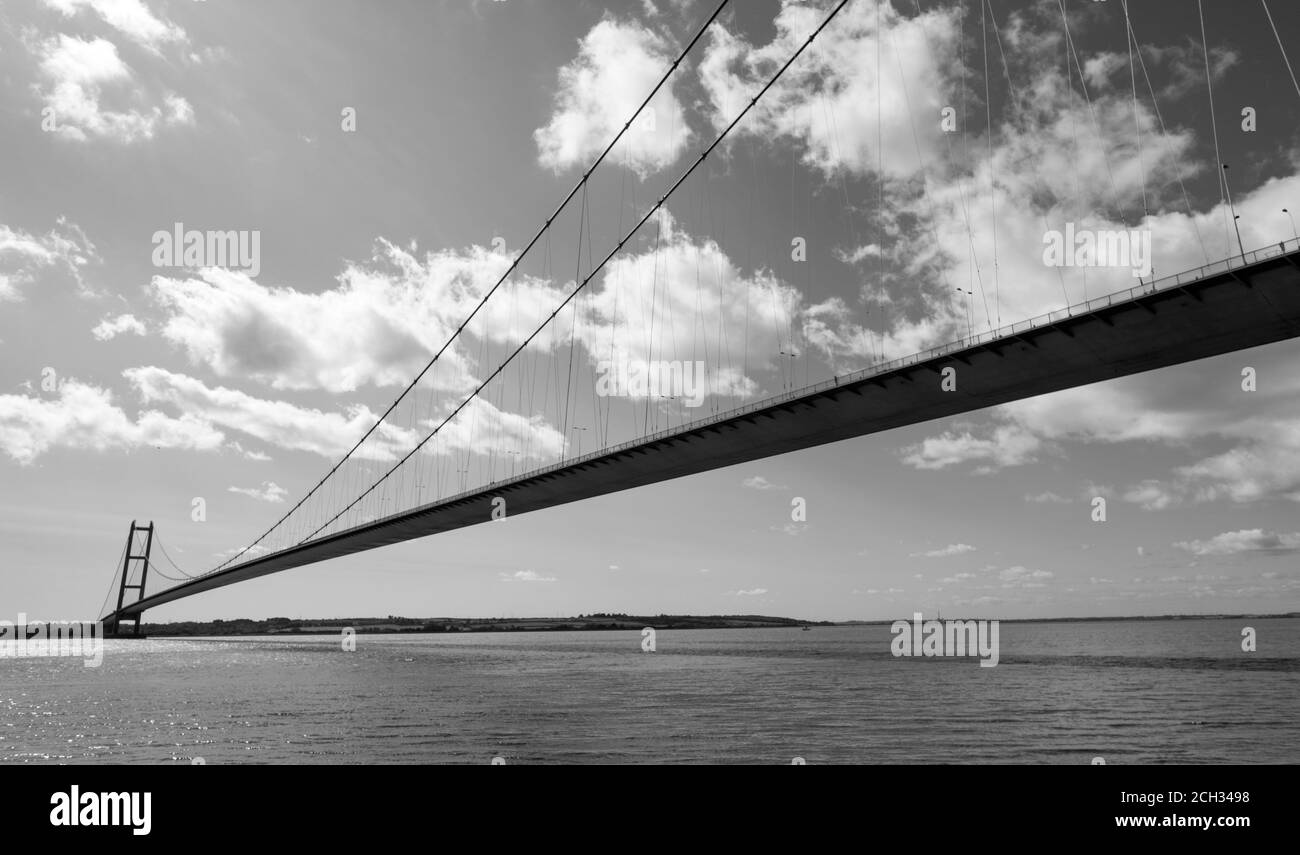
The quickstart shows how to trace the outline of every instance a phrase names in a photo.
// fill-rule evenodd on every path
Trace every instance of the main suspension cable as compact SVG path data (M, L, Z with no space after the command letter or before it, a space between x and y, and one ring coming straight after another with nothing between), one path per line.
M551 224L565 209L569 203L586 184L592 172L601 164L694 47L731 0L722 0L629 119L585 172L544 224L512 262L509 268L482 298L461 324L392 404L344 456L326 474L320 481L261 536L209 572L216 572L236 561L271 534L323 486L326 482L379 427L449 348L497 290L516 269L522 260L542 236L548 232Z
M531 342L586 286L623 247L661 208L667 200L729 134L776 82L803 53L816 37L838 14L850 0L841 0L806 40L787 60L719 135L679 177L649 210L587 276L535 330L463 401L427 436L364 492L300 542L300 547L330 525L365 497L416 453L446 425L523 351Z

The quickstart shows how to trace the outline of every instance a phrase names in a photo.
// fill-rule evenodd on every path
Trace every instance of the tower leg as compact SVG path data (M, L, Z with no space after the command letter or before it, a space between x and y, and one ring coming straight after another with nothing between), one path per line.
M122 609L127 603L127 590L136 590L136 602L144 598L154 530L152 521L146 526L139 526L134 519L130 526L124 558L116 610L110 625L106 630L116 636L120 636L122 619L120 615ZM136 613L134 618L133 637L139 637L142 613ZM130 583L133 570L139 567L139 582L135 584Z

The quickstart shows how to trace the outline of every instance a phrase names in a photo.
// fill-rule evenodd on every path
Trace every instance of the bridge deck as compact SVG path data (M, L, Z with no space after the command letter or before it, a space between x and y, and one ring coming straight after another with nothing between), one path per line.
M494 496L504 496L510 516L798 450L1300 336L1300 248L1290 242L1106 297L761 402L384 518L296 547L268 554L157 593L104 618L112 621L201 592L291 568L489 521ZM957 391L943 392L939 384L943 367L957 368Z

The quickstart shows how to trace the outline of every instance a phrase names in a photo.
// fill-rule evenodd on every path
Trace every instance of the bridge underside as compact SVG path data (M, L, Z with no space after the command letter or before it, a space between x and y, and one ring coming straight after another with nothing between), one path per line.
M679 430L496 484L474 493L429 504L293 548L266 555L140 600L105 618L112 621L201 592L291 568L489 521L494 497L504 497L511 516L771 456L1270 343L1300 335L1300 252L1292 251L1236 269L1142 295L899 368L876 373L866 371L840 378L837 384L753 410L694 423ZM957 391L942 392L940 381L944 367L957 368Z

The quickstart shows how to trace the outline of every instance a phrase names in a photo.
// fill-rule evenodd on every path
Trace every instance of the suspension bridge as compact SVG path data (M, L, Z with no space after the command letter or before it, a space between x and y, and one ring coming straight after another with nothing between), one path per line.
M828 359L820 378L811 380L808 336L796 329L779 285L756 273L746 279L718 258L717 245L698 240L679 253L684 220L671 218L665 205L692 185L702 211L721 147L853 2L834 3L792 51L664 189L623 228L626 177L618 177L618 219L594 211L598 175L629 150L637 123L729 5L724 0L696 31L661 79L495 283L480 290L472 310L391 405L310 490L264 533L205 573L172 575L150 558L157 538L153 526L132 525L102 619L114 632L152 608L227 585L338 557L594 497L1066 389L1300 337L1300 235L1248 250L1239 239L1213 254L1201 235L1181 175L1177 179L1205 264L1176 273L1138 278L1136 285L1089 298L1083 272L1083 299L1071 300L1064 273L1040 265L1042 280L1062 289L1061 308L1011 323L999 324L1001 292L1038 286L1001 275L994 210L992 263L980 264L977 235L982 224L965 209L979 196L978 170L956 173L971 255L969 291L938 276L949 300L954 291L968 296L946 343L900 357L886 354L887 324L863 330L859 367ZM704 364L710 404L701 414L672 395L601 396L596 358L627 359L629 355L696 360ZM986 106L990 84L988 52L1003 47L991 0L976 0L983 29ZM1078 99L1093 109L1062 1L1067 53L1078 72ZM1006 55L1001 55L1007 116L1024 115ZM775 332L777 353L752 351L751 333L765 323ZM669 296L682 277L694 277L693 306ZM781 392L762 396L750 376L765 372L770 383L779 371ZM1143 52L1123 4L1130 63ZM985 306L985 324L977 330L970 313L977 287ZM874 5L877 73L882 54L881 4ZM1227 218L1230 194L1226 168L1215 169ZM616 230L595 254L593 223ZM1131 65L1134 118L1139 114L1137 65ZM1138 224L1149 214L1145 173ZM991 154L986 175L992 208L995 183ZM570 226L573 238L562 251L557 233ZM884 251L879 250L878 289L886 278ZM175 584L149 593L146 582L161 579ZM554 286L563 264L572 276L564 287ZM1149 100L1158 116L1157 92L1147 77ZM593 434L593 449L581 452L582 433ZM1268 13L1288 73L1286 50ZM987 290L994 291L996 314L988 310ZM890 234L877 222L878 244ZM802 382L793 366L802 357Z

